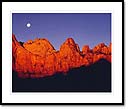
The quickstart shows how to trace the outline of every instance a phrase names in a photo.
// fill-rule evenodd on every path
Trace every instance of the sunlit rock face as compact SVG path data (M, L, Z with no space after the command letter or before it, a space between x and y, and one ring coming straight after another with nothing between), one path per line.
M69 38L61 45L59 53L60 53L61 62L64 69L64 71L66 71L70 69L70 68L77 67L81 66L82 62L82 60L83 60L81 55L80 54L80 50L78 44L76 44L74 40L71 38Z
M53 53L54 51L55 53L55 49L54 48L47 39L35 39L34 41L30 40L23 44L24 48L30 52L34 54L38 55L42 57L46 57L48 55Z
M111 48L112 44L111 43L108 47L103 43L101 43L97 45L92 49L90 49L88 45L84 45L82 49L82 51L80 51L79 45L75 43L75 42L72 38L68 38L60 47L60 51L56 51L50 42L46 39L35 39L34 41L30 40L24 43L23 46L17 41L15 36L13 33L12 38L12 69L17 72L19 77L24 78L38 78L47 76L51 76L55 74L56 73L62 73L66 74L69 70L73 68L77 68L83 66L88 66L95 63L96 62L101 59L105 59L110 62L111 62Z
M85 54L89 53L90 51L90 49L88 45L84 45L82 49L82 53Z

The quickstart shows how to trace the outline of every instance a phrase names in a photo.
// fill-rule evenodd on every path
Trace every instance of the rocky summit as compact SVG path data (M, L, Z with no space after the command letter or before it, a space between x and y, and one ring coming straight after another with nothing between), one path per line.
M95 63L96 62L101 59L104 59L110 62L111 62L111 46L112 46L111 42L109 46L107 46L103 43L101 43L97 45L92 49L90 49L88 45L84 45L82 49L82 51L80 51L79 45L75 43L75 42L72 38L68 38L60 47L60 51L56 51L52 44L46 39L35 39L34 41L30 40L26 42L21 45L17 40L14 34L12 36L12 70L18 73L18 76L22 78L38 78L42 77L51 76L57 73L62 73L66 74L70 69L74 68L78 68L82 66L88 66Z

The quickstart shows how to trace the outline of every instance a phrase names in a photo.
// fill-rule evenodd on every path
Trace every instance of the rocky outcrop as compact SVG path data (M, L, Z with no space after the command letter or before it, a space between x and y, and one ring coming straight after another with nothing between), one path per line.
M93 53L101 53L107 55L111 54L111 43L109 47L108 47L103 43L101 43L97 45L93 48Z
M82 56L80 54L80 50L78 44L76 44L72 38L69 38L61 45L59 53L60 53L60 55L62 66L63 64L64 63L67 70L70 68L74 67L78 67L81 66L82 60Z
M82 49L82 53L85 54L89 53L90 51L90 49L88 45L84 45Z
M12 37L12 69L17 72L19 77L26 78L36 78L54 75L56 73L62 73L66 74L70 69L75 68L82 66L88 66L94 63L103 58L111 62L111 43L109 47L108 47L103 43L99 44L96 46L91 50L88 45L85 45L82 49L82 51L81 52L79 47L72 38L68 38L60 47L60 50L58 51L57 52L47 39L35 39L34 41L30 40L26 42L22 45L17 41L15 36L13 34Z
M38 55L42 57L46 57L48 55L53 53L54 51L55 53L55 49L54 48L47 39L35 39L34 41L30 40L23 44L24 48L30 52L34 54Z

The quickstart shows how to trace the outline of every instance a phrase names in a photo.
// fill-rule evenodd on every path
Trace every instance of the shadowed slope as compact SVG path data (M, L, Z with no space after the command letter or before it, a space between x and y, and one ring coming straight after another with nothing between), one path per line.
M72 92L78 91L81 92L111 92L111 63L107 61L104 59L100 59L100 60L93 64L89 66L82 66L78 68L74 68L69 70L65 76L63 73L57 73L56 71L55 75L41 78L28 78L24 79L20 78L17 76L17 72L13 72L13 92L46 92L46 91L50 92L54 91L65 92L63 91Z

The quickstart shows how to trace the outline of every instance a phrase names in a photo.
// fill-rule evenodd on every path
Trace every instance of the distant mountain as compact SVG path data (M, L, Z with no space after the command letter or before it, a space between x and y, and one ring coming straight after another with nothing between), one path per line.
M35 39L34 41L30 40L21 44L16 39L15 35L13 33L12 38L12 70L18 73L18 77L25 78L38 78L51 76L55 76L57 72L61 74L64 73L62 74L68 75L68 74L71 69L80 68L80 70L82 66L86 67L90 67L90 66L95 64L96 63L101 59L103 59L106 61L111 63L111 43L110 46L107 46L103 43L101 43L97 45L92 49L90 49L88 45L84 45L81 52L78 45L75 42L72 38L68 38L60 47L60 51L56 51L51 43L46 39Z

